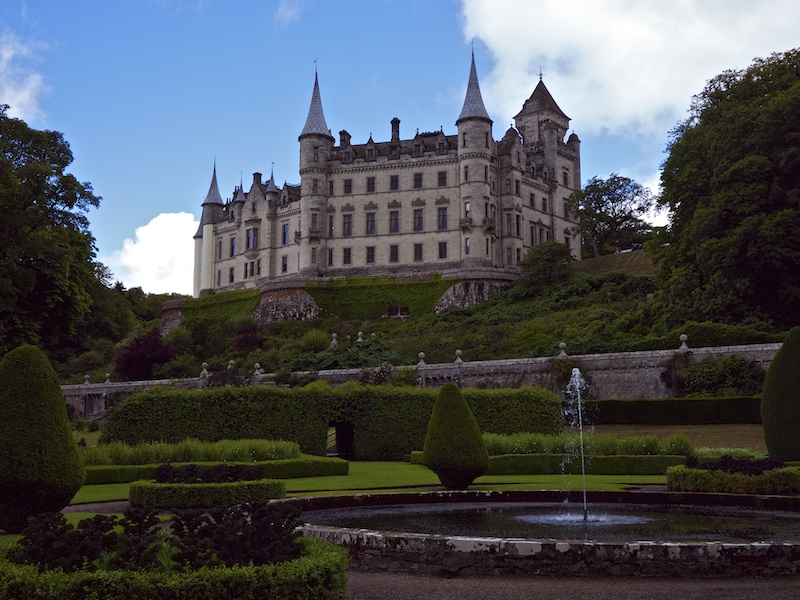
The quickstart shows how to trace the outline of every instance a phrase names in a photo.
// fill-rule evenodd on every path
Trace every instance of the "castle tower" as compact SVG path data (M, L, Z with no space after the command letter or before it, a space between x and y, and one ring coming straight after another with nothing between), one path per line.
M464 104L456 124L458 131L458 156L460 189L459 224L462 233L461 256L463 265L491 265L495 262L496 220L496 209L491 192L491 182L494 176L491 160L493 151L492 124L483 102L478 80L473 52L467 89Z
M214 223L220 219L224 206L217 183L216 168L214 163L212 178L208 193L202 204L202 213L199 226L195 235L194 276L193 296L198 297L213 290L214 286L213 276L214 272Z
M323 221L327 218L327 198L329 186L328 163L334 142L325 120L319 90L318 77L315 72L315 80L310 107L305 125L299 137L300 151L301 196L299 274L306 276L315 276L324 269L325 264L322 258L326 253Z

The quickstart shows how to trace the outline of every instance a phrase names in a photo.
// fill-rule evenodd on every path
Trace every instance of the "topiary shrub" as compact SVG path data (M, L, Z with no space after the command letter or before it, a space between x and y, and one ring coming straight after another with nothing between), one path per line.
M770 364L764 383L761 402L761 415L766 445L770 456L782 458L786 460L800 460L800 394L800 326L791 329L782 346Z
M23 345L8 353L0 362L0 528L9 533L18 533L23 529L29 517L44 512L57 511L67 505L82 485L85 475L74 440L58 378L45 354L35 346Z
M435 403L428 426L423 451L423 463L437 475L444 486L449 489L466 489L478 477L487 471L489 460L487 450L475 418L456 385L448 382L442 388Z

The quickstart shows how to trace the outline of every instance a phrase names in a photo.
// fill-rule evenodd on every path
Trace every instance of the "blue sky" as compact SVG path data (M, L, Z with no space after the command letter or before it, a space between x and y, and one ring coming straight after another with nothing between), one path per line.
M494 137L499 140L536 84L540 67L548 87L582 141L582 179L619 172L655 189L669 129L686 114L691 98L709 79L725 69L746 68L754 58L800 46L800 4L793 0L434 0L69 0L4 0L0 5L0 101L33 127L63 131L76 157L70 171L104 197L98 210L90 212L91 230L97 240L98 256L127 287L141 285L146 292L192 292L193 234L215 162L222 195L227 199L242 179L248 189L255 170L268 176L273 166L277 184L298 182L298 136L307 115L316 64L327 123L336 137L346 128L356 143L389 139L391 118L401 118L401 137L441 128L452 135L463 101L473 44L484 102L494 122Z

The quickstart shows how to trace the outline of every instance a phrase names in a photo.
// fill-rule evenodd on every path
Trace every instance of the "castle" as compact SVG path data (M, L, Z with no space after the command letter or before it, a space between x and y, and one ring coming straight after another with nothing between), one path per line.
M492 125L482 98L473 55L464 105L456 121L457 134L449 135L440 130L401 139L399 118L391 121L391 139L354 145L347 131L340 131L338 145L326 124L316 73L308 116L299 137L301 184L276 186L273 175L264 183L261 173L254 173L249 192L237 185L231 201L223 202L214 171L195 238L194 297L234 289L262 287L275 281L356 275L420 275L448 272L458 279L513 279L518 273L516 267L529 248L549 240L567 243L576 259L580 257L579 240L573 232L577 222L564 203L580 186L580 141L574 132L565 139L570 124L541 79L500 141L493 138Z

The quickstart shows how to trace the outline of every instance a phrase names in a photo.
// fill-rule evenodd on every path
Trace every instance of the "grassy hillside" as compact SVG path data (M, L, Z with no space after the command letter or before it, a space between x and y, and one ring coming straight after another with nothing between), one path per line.
M616 253L583 260L573 263L571 270L596 275L600 275L612 272L623 273L635 276L651 276L655 274L655 267L648 257L646 257L643 250L635 250L628 252Z

